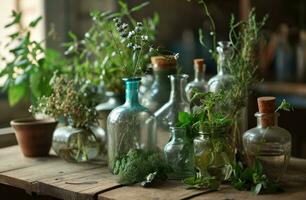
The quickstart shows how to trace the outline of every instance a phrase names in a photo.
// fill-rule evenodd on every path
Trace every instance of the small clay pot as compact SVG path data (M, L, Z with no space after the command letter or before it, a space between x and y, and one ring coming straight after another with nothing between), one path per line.
M51 147L53 134L58 122L54 120L50 119L40 119L26 118L24 119L17 119L10 122L11 126L14 128L17 140L20 147L23 153L27 157L39 157L48 155Z

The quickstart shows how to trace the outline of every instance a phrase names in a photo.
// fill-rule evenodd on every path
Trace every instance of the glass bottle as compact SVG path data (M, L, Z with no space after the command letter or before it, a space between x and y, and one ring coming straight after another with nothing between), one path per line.
M102 129L106 130L106 126L107 118L110 112L115 108L123 104L124 102L124 96L125 95L108 91L106 92L105 93L105 100L96 106L96 109L99 114L98 120L99 124L99 125Z
M172 171L167 175L171 179L183 179L185 178L194 176L194 164L193 149L193 145L190 141L186 136L186 128L176 127L170 127L171 136L171 140L165 145L164 149L164 153L165 159L169 166L171 167Z
M67 161L78 162L85 162L90 160L97 159L105 153L105 149L106 142L105 133L102 129L98 129L93 126L89 128L74 128L70 126L65 127L60 127L55 130L53 137L52 148L58 156L62 158Z
M228 73L227 66L228 62L227 59L228 59L230 55L231 57L232 49L231 45L229 41L221 41L217 43L219 44L218 45L217 49L218 55L217 74L208 81L208 88L210 92L215 92L220 90L224 90L231 86L232 76Z
M205 70L204 59L194 59L194 69L195 75L194 80L187 84L186 88L185 88L188 100L190 101L192 97L192 91L195 90L201 92L207 92L208 88L207 83L204 76Z
M176 69L177 64L177 60L172 56L166 56L168 57L160 56L156 56L151 58L151 60L153 67L154 81L152 85L148 91L146 91L146 92L141 100L142 105L146 107L151 111L154 112L156 111L168 101L171 88L170 81L168 77L168 76L172 74L176 74L177 68Z
M211 133L200 131L199 136L194 139L194 146L195 166L198 171L198 176L201 177L210 176L214 176L221 181L228 180L231 174L231 165L234 159L234 152L231 145L229 141L228 134L226 134L226 129L215 130L210 132Z
M146 108L141 105L138 100L138 92L139 88L140 78L129 78L125 79L126 91L126 100L124 104L112 110L108 117L107 123L108 147L108 162L110 170L113 171L114 164L116 160L128 153L129 149L134 149L155 150L156 141L155 128L156 124L155 115Z
M285 172L289 163L291 151L291 134L286 130L278 126L278 121L279 113L274 112L274 108L267 112L264 108L268 101L275 101L275 98L271 100L265 97L258 98L259 110L255 115L257 118L257 127L251 129L245 132L243 136L243 144L245 152L246 160L248 165L253 165L256 160L260 161L263 167L264 173L270 178L275 181L279 181L281 179ZM259 104L265 104L263 106Z
M182 112L190 112L190 105L187 99L185 91L185 88L188 76L183 74L184 75L171 75L169 76L171 83L171 88L170 97L169 101L165 104L158 110L153 114L156 116L157 122L157 132L156 130L157 138L157 144L160 150L163 150L165 145L167 144L170 138L170 127L176 125L178 121L179 113Z

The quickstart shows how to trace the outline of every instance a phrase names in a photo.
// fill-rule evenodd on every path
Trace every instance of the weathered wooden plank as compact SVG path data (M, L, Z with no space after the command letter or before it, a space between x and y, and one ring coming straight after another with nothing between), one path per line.
M78 173L74 173L61 176L57 176L50 178L38 180L38 189L36 192L39 194L54 196L58 198L68 199L66 200L75 199L82 200L89 199L93 199L98 193L114 188L121 186L116 182L116 177L109 173L109 170L105 167L100 167L102 168L88 169Z
M1 159L0 166L0 173L3 172L27 167L35 165L39 165L42 163L46 163L46 162L57 158L53 156L36 158L35 159L31 158L24 157L18 145L9 147L3 148L0 149L0 161Z
M84 164L68 163L60 159L55 157L55 158L47 160L46 162L31 166L27 166L27 167L0 173L0 182L2 183L11 185L20 188L24 189L30 192L36 192L38 187L38 181L42 179L56 176L60 176L77 172L81 173L83 171L89 169L99 168L102 166L100 165Z
M255 196L250 192L242 192L238 191L231 187L227 185L223 185L220 189L220 191L214 192L207 192L207 190L202 190L197 191L193 190L186 190L180 182L172 186L166 185L159 188L152 189L150 188L143 188L135 186L131 187L124 187L114 190L108 192L102 193L98 196L99 200L112 199L138 200L139 199L156 199L160 200L165 199L189 199L222 200L226 199L245 200L270 200L273 196L273 200L277 200L292 199L296 198L299 200L306 198L306 160L293 158L291 160L289 168L283 182L284 188L286 188L286 192L281 194L269 195Z
M187 190L186 188L181 182L177 181L169 181L155 188L145 188L137 186L130 186L122 187L117 189L102 193L98 195L98 200L122 199L127 200L144 200L142 199L151 200L171 200L186 199L189 197L201 194L202 193L206 191L200 190L190 190L192 189Z
M16 137L13 129L11 128L1 128L0 131L0 148L6 147L9 146L16 145L17 143Z

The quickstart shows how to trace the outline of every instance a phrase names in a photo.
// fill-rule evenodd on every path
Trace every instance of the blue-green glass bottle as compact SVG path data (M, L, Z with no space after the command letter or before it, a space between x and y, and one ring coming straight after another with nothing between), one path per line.
M116 108L109 114L107 122L108 146L108 155L109 167L112 172L113 170L115 161L121 157L127 154L130 149L140 149L147 150L151 151L156 149L156 138L155 131L156 121L154 115L145 107L140 104L138 100L138 94L139 90L140 78L128 78L124 79L126 88L126 100L124 104Z

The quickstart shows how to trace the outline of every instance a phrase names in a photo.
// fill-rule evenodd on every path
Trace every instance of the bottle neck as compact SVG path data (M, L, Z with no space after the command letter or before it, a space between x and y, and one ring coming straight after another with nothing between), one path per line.
M186 136L186 129L181 127L170 127L170 130L172 141L175 141L184 140Z
M170 82L168 76L172 74L175 74L176 72L176 68L170 68L172 69L162 70L155 70L153 71L154 77L154 83L158 85L160 85L164 87L165 86L169 86L170 88Z
M278 119L279 113L256 113L255 115L257 118L257 127L260 128L265 128L269 127L278 126Z
M133 106L140 105L139 102L138 94L139 90L140 80L142 79L138 78L127 78L129 79L124 79L125 81L125 88L126 96L125 105Z
M195 68L194 71L195 72L194 76L194 80L197 82L203 81L204 79L204 71L202 70L197 69L199 68Z
M170 100L175 101L186 101L187 103L187 96L186 98L185 88L187 81L188 76L186 75L170 75L171 87Z

